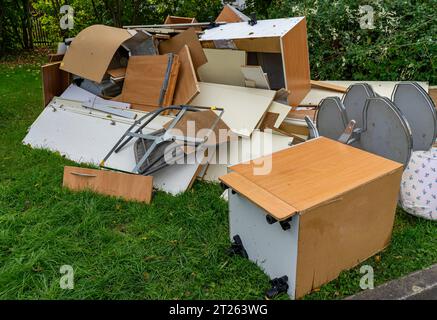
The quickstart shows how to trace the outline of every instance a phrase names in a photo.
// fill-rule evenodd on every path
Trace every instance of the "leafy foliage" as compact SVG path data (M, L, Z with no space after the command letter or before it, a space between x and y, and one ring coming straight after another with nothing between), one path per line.
M428 81L433 84L437 83L437 41L437 26L435 19L436 0L422 0L418 1L400 0L368 0L364 1L354 0L336 0L332 1L316 0L303 1L283 0L274 0L270 8L268 17L273 18L295 16L306 16L307 23L311 65L313 79L391 80L413 80ZM374 29L362 29L359 22L365 15L364 11L360 13L360 5L369 5L373 8L374 16Z
M298 16L306 16L308 27L308 38L313 79L376 80L408 80L429 81L432 85L437 83L436 61L437 51L437 25L434 18L437 0L306 0L247 0L246 14L257 12L259 19ZM98 23L117 26L139 24L162 23L167 15L196 17L198 21L211 21L218 15L222 5L220 0L75 0L66 1L75 9L74 19L75 27L71 32L62 31L59 26L60 8L64 1L52 0L0 0L0 52L18 47L29 48L28 40L21 36L21 31L26 24L26 3L30 3L34 13L44 13L40 18L43 28L55 44L65 37L73 36L87 26ZM365 20L366 12L360 12L360 6L370 5L374 12L374 29L362 29L359 22Z

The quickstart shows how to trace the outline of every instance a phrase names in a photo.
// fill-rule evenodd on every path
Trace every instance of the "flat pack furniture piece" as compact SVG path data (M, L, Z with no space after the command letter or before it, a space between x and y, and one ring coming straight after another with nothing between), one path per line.
M135 105L135 108L142 110L147 110L146 107L159 107L171 105L173 100L175 90L180 66L179 56L171 53L170 54L151 56L138 56L130 58L128 64L124 83L121 95L121 100Z
M305 17L264 20L258 20L255 25L245 22L229 23L207 30L200 36L200 40L204 48L226 49L242 50L259 56L256 65L260 65L268 75L270 83L273 89L281 89L274 86L275 83L284 83L286 88L290 91L288 101L290 105L297 106L307 94L310 90L311 86L310 81L310 73L306 23ZM279 73L270 70L283 70Z
M219 15L217 17L215 21L218 22L225 22L229 23L242 22L247 22L251 19L250 18L231 5L227 4L223 7L223 8Z
M220 177L221 182L229 188L229 208L230 236L233 241L232 251L246 256L261 267L272 280L272 288L266 293L270 297L281 292L287 292L291 298L299 298L326 283L338 277L341 271L350 269L383 249L389 244L391 236L402 173L402 164L369 153L324 137L319 137L259 159L255 162L249 162L232 166L229 174ZM271 171L263 175L258 172L263 161L265 166L271 164Z
M90 190L102 194L110 196L120 197L126 200L150 203L152 198L153 180L153 176L144 176L105 170L101 170L68 166L64 166L63 186L69 189L77 191Z
M154 45L152 36L146 32L139 30L128 30L101 25L93 25L82 30L72 41L62 61L60 68L63 70L89 80L99 83L103 80L114 56L119 48L122 47L129 52L129 56L144 55L149 55L158 54Z

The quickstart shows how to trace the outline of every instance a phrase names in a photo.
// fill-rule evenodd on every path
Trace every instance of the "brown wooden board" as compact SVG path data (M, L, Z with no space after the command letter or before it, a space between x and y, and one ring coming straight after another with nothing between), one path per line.
M240 22L244 21L240 16L229 7L229 5L225 5L220 13L216 19L215 22L225 22L229 23Z
M186 45L189 47L191 56L195 70L199 67L207 62L207 59L204 52L194 28L190 28L185 31L175 36L170 39L165 41L161 41L159 45L159 50L160 54L173 53L177 53Z
M172 130L175 130L175 134L181 134L186 137L203 138L207 133L205 129L210 129L217 120L218 116L214 111L210 110L204 110L206 111L190 112L186 112L180 120ZM224 120L219 119L213 131L216 138L215 140L211 140L208 144L212 143L215 144L219 144L227 141L229 137L228 134L227 136L219 134L224 132L228 133L230 129L223 121ZM163 126L167 128L172 121ZM194 130L191 129L191 125L195 126ZM179 133L176 131L177 129Z
M57 54L57 53L55 54L49 54L48 57L48 61L49 63L53 62L62 61L64 56L63 52L62 54Z
M173 99L173 104L178 105L184 104L188 104L200 91L198 83L196 74L189 49L187 45L184 45L182 49L178 53L179 58L181 64L179 70L178 78Z
M165 20L164 23L165 24L183 24L196 23L197 21L195 18L187 17L172 16L168 15Z
M61 62L60 61L42 65L41 69L43 88L43 93L44 107L56 96L60 96L66 88L70 85L71 81L70 74L60 69Z
M310 81L312 87L314 87L338 92L345 93L347 92L347 87L341 86L335 84L329 83L313 80Z
M136 105L136 109L143 110L141 106L150 107L159 107L160 96L166 74L168 62L168 55L158 55L154 56L134 56L129 59L121 96L116 100L130 103ZM179 69L179 57L175 54L163 106L167 106L171 104L173 96Z
M295 213L290 211L288 215L280 215L276 216L272 213L277 220L284 220L299 212L303 212L321 205L334 199L349 191L389 173L402 170L402 164L392 161L324 137L320 137L281 151L274 153L270 156L257 159L256 163L271 161L271 170L269 174L261 175L255 174L253 161L233 166L229 169L248 180L296 209ZM236 184L238 179L229 179L224 176L219 179L232 188ZM256 204L257 198L248 198Z
M279 114L278 113L270 112L266 112L263 119L260 124L258 128L262 131L266 129L273 129L275 126L275 124L279 116Z
M397 170L368 183L361 185L357 188L338 196L325 204L303 213L300 217L298 245L296 285L296 298L300 298L325 283L337 278L341 271L352 268L385 248L389 243L391 236L401 178L402 170Z
M432 86L430 87L429 88L429 94L431 97L436 107L437 107L437 86Z
M153 176L146 176L130 174L112 171L92 169L68 166L64 166L63 186L72 190L78 191L89 190L102 194L111 196L120 197L126 200L130 200L149 203L151 202L153 185Z
M306 19L304 19L287 33L281 37L282 55L284 67L284 71L286 84L286 88L290 91L289 102L290 106L298 106L310 90L311 89L310 78L309 55L308 51L307 36Z
M128 30L101 25L93 25L84 29L75 37L65 55L61 65L61 69L90 80L98 82L102 81L114 55L122 43L132 37Z

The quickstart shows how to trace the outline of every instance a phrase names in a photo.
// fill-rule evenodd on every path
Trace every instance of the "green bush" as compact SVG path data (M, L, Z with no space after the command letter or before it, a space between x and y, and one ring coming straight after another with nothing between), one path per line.
M354 0L336 0L332 1L318 0L308 1L274 0L269 8L268 17L272 18L296 16L306 16L307 22L311 69L313 79L332 80L336 79L353 80L407 80L428 81L433 84L437 83L436 61L437 49L436 37L437 27L435 16L436 0L409 1L405 0L389 0L385 1L371 0L362 1ZM360 5L372 5L374 12L374 29L361 29L359 19L365 15L359 11Z

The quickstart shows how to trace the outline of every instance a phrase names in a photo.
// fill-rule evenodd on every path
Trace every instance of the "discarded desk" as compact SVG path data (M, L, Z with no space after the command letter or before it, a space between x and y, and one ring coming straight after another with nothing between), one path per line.
M369 153L326 138L321 137L272 154L271 172L266 175L254 175L255 165L251 162L230 167L231 173L219 178L223 184L229 187L229 212L230 236L233 241L233 252L241 254L260 266L272 280L272 287L266 294L270 297L285 291L292 298L299 298L337 277L341 271L349 269L385 248L390 242L402 172L402 164Z

